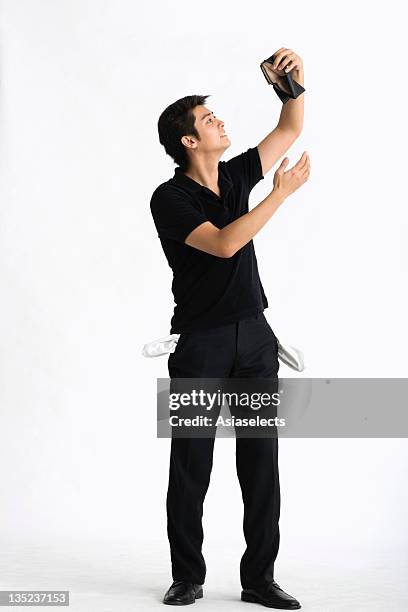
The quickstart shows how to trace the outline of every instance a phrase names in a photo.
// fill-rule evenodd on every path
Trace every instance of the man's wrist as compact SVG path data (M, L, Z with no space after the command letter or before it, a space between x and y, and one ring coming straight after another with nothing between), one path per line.
M297 70L298 69L293 70L293 74L292 75L295 81L299 84L303 86L304 86L304 71L302 67L301 69Z
M281 190L273 189L271 193L268 196L268 200L271 206L275 208L278 208L284 201L286 199L284 195Z

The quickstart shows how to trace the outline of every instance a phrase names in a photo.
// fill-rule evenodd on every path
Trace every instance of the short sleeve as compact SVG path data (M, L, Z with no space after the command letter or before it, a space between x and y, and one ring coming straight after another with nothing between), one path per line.
M257 147L253 147L225 162L225 165L229 172L234 183L240 180L244 181L249 193L259 181L264 178L262 171L262 166L258 149Z
M170 187L160 187L155 190L152 196L150 203L150 207L153 218L159 237L170 239L183 243L189 234L197 227L208 220L206 216L200 208L200 205L187 195L185 195L177 190Z

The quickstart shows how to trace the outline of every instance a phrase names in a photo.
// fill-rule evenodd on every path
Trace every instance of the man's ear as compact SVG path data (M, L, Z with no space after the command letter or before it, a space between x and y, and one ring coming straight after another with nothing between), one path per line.
M189 136L183 136L181 139L181 143L187 148L192 149L196 148L197 144L194 138L193 138Z

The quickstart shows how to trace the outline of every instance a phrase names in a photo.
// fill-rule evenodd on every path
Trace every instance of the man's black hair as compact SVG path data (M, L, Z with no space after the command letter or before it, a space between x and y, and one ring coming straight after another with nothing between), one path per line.
M190 95L182 98L173 103L166 108L159 117L158 124L159 140L164 147L167 154L172 157L175 163L179 165L182 171L186 171L188 164L188 157L185 148L181 142L183 136L190 135L200 140L199 134L195 127L195 117L193 113L194 107L204 104L209 95Z

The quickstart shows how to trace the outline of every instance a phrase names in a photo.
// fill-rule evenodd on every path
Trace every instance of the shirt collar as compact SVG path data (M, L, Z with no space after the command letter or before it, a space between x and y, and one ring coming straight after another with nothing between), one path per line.
M209 188L203 186L193 179L185 174L179 167L176 166L173 181L178 185L179 185L192 194L196 194L203 191L208 192ZM233 186L232 180L224 170L222 161L218 166L218 182L222 198L226 195Z

